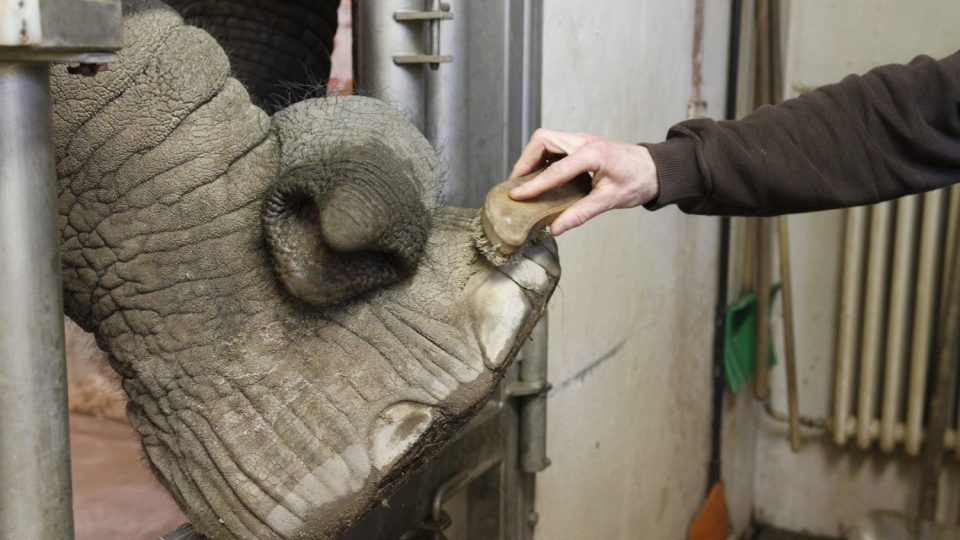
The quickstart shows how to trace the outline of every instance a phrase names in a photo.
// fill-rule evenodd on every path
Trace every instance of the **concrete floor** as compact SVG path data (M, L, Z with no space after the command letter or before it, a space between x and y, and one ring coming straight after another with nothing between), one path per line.
M71 414L70 422L73 483L75 535L76 540L154 540L186 521L175 504L151 473L142 455L139 442L131 427L125 422L79 414Z

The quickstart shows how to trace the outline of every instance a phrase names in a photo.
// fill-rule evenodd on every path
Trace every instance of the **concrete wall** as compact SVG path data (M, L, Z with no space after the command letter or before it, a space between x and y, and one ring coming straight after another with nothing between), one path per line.
M709 454L712 321L715 298L719 219L687 216L671 208L652 213L639 209L610 213L558 239L565 272L550 308L550 377L555 386L550 396L548 450L554 464L537 478L538 539L547 540L585 538L622 539L644 538L681 539L703 499ZM614 0L589 5L580 0L545 0L542 124L548 128L592 132L627 141L660 141L670 125L685 118L690 97L694 11L694 0ZM729 3L706 1L703 89L709 115L722 117ZM752 477L751 446L739 454L736 440L753 441L749 423L728 422L728 475L737 523L743 528L750 513Z
M802 452L793 455L788 447L782 425L764 419L757 439L756 492L756 513L759 520L788 529L839 536L871 509L883 508L913 513L919 486L917 461L903 456L837 449L829 438L811 431ZM799 91L834 82L850 72L862 72L883 63L908 61L922 52L939 58L960 48L955 25L960 18L960 3L949 0L929 0L906 2L890 0L795 0L790 2L786 56L786 90L789 98ZM809 417L826 417L832 405L835 331L841 260L843 223L841 211L790 217L794 266L801 413ZM958 507L955 467L951 479L944 484L941 508L952 517ZM783 369L775 369L772 374L774 408L786 411Z

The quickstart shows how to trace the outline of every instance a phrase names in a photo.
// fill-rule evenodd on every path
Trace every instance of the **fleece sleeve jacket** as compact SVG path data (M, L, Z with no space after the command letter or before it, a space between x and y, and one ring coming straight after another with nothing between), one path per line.
M658 169L659 196L647 205L651 210L675 203L687 213L722 215L773 215L869 204L941 187L960 181L960 51L940 61L921 55L906 65L884 65L861 76L851 75L836 84L825 86L775 106L764 106L740 121L689 120L671 128L665 142L647 145Z

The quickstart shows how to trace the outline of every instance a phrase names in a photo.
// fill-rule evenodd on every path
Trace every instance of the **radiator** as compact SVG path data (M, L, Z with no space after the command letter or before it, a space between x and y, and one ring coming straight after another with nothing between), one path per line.
M956 187L846 211L843 262L838 320L833 426L834 441L840 445L854 444L863 449L877 447L888 452L902 446L909 455L918 455L923 440L930 371L936 349L938 313L944 285L945 270L952 262L945 253L960 220L960 189ZM946 435L946 445L960 455L957 412Z

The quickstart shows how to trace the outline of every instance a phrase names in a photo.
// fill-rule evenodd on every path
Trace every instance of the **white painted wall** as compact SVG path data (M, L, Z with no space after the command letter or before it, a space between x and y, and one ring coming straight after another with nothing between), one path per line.
M871 509L879 508L914 512L919 485L917 460L836 448L828 437L811 438L798 455L789 450L782 425L763 420L758 436L756 454L756 511L758 520L792 530L839 536ZM939 58L960 49L956 28L960 18L960 3L952 0L916 0L909 2L890 0L794 0L790 2L786 55L786 89L790 98L800 90L835 82L850 72L863 72L874 66L894 62L905 62L922 52ZM790 217L794 267L801 412L804 416L827 417L832 403L836 313L843 226L840 211ZM956 477L946 483L941 506L952 517L958 508ZM785 412L783 369L772 371L774 407Z
M709 454L712 321L715 298L719 219L687 216L672 208L652 213L640 209L610 213L559 239L564 274L549 310L550 377L555 386L549 399L548 450L554 464L537 478L538 540L682 538L703 499ZM627 141L661 141L669 126L685 118L690 97L694 0L611 0L589 4L578 0L548 0L544 2L543 125L548 128L592 132ZM722 117L729 3L707 1L703 91L709 115ZM752 423L734 419L727 426L727 477L736 519L742 530L749 516L752 494Z

